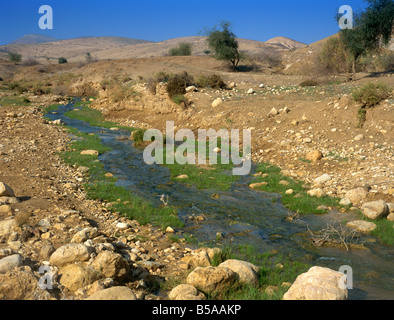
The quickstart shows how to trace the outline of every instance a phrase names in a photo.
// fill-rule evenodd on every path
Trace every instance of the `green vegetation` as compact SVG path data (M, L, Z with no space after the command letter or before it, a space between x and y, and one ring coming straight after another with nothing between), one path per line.
M175 228L182 227L183 223L179 220L176 209L171 207L166 206L161 208L156 208L150 203L134 195L129 191L122 187L116 186L114 183L117 179L105 177L105 172L103 164L97 160L97 156L83 155L80 154L82 150L90 149L97 150L100 154L109 150L109 148L103 145L98 136L79 132L74 129L68 128L69 132L75 135L77 139L70 144L68 150L60 153L61 157L65 163L71 166L81 166L89 168L84 187L87 193L88 198L93 199L97 199L111 203L110 211L119 213L137 221L142 224L152 223L164 229L169 226Z
M231 62L233 68L235 71L241 58L241 54L238 47L238 43L235 35L231 30L231 26L229 22L224 21L220 23L220 27L218 30L217 26L211 29L206 31L208 46L212 51L214 57L218 60L222 60Z
M186 93L186 88L189 86L193 85L194 81L193 77L188 74L187 72L183 72L182 74L176 74L169 78L168 82L167 83L167 92L170 98L172 99L176 96L178 95L182 95Z
M331 38L327 40L327 41L323 46L322 50L319 56L319 62L328 70L335 73L345 73L350 71L352 67L352 57L345 45L340 38L336 37L335 38Z
M203 75L199 75L196 80L195 82L198 87L203 88L222 89L226 89L227 87L223 80L219 75L214 74L212 75L207 75L209 76Z
M100 111L91 108L87 106L90 102L80 102L75 104L75 107L77 108L81 107L81 109L77 109L70 111L65 113L65 115L73 119L76 119L87 122L92 126L94 126L106 128L110 128L115 127L126 130L133 131L134 129L129 127L121 126L117 125L116 123L104 120L104 119Z
M305 187L302 181L296 181L290 177L282 175L280 168L267 163L260 163L257 167L257 171L264 175L260 177L256 177L251 181L255 183L260 182L267 182L267 185L258 187L261 190L273 193L278 193L282 196L281 198L283 205L291 211L300 213L301 214L319 214L327 212L321 209L316 209L320 206L323 205L331 207L339 207L339 199L326 196L320 198L308 195ZM289 189L293 189L293 194L288 194L284 193Z
M68 63L67 59L63 57L62 57L58 59L58 63L61 64L63 64Z
M19 63L22 59L22 55L14 52L8 52L8 56L10 61L16 64L17 63Z
M300 86L303 87L312 87L317 86L320 84L317 81L309 79L310 80L306 80L300 83Z
M290 257L285 257L280 255L275 252L267 252L261 253L254 247L250 245L243 245L236 247L224 247L221 253L214 256L212 263L213 266L217 266L226 260L231 259L235 259L247 261L259 267L259 285L257 288L250 285L245 285L237 284L225 292L219 292L207 297L210 299L233 300L281 300L288 287L281 285L285 282L292 283L296 278L300 274L307 271L312 265L306 262L309 259L297 259ZM273 288L272 294L265 292L267 288Z
M163 163L170 169L171 175L171 179L195 186L198 189L218 189L223 191L229 189L233 183L239 179L239 177L232 175L231 171L233 167L230 159L229 164L222 163L221 153L217 153L217 164L208 165L209 163L209 146L207 141L206 149L207 161L206 159L207 165L201 166L193 164L180 164L176 162L172 164ZM198 142L193 142L191 146L194 146L196 151L198 150ZM187 179L177 179L181 175L187 175ZM164 147L164 158L166 159L167 150ZM222 147L220 140L218 138L218 146ZM186 151L183 156L187 156Z
M192 44L188 43L181 43L175 48L171 48L169 51L169 55L172 56L190 56L192 53Z
M394 22L394 2L391 0L365 0L368 4L367 8L364 11L354 14L353 25L354 25L353 29L342 29L340 32L340 39L349 53L352 57L352 69L353 75L352 80L355 81L356 69L356 64L361 56L367 53L376 52L381 49L381 47L390 43Z
M367 108L370 108L387 98L389 96L390 90L386 84L382 83L375 83L369 82L360 88L353 91L352 94L354 100L363 104L360 108L357 113L358 121L358 127L362 127L366 120Z
M0 98L0 105L7 106L28 106L30 105L30 101L27 97L23 96L4 96Z

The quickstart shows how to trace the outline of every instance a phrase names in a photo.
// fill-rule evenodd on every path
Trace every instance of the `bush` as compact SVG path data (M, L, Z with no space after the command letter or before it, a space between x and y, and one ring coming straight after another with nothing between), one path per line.
M201 88L209 88L207 87L214 89L224 89L227 87L222 78L218 75L214 74L215 75L204 76L206 75L201 75L197 78L196 83L197 86Z
M29 57L23 61L22 64L24 66L35 66L40 64L37 60L31 57Z
M301 88L302 87L306 87L317 86L320 84L318 82L314 80L309 79L307 80L306 80L300 83Z
M9 60L14 63L17 63L21 61L22 59L22 55L17 53L12 52L8 52Z
M186 88L191 85L193 85L194 79L186 72L181 73L183 74L177 74L170 78L167 84L167 92L169 96L171 99L174 97L178 95L182 95L186 93Z
M274 49L268 48L267 48L256 54L251 56L251 59L257 62L267 65L272 68L277 68L281 67L283 61L282 56L282 54L278 51Z
M169 55L172 56L190 56L192 53L192 45L189 43L180 43L177 48L171 48L169 51Z
M352 95L354 100L361 103L367 107L371 107L377 104L388 97L389 93L389 88L386 84L382 83L371 83L371 82L354 91L353 91Z
M63 57L62 57L58 59L58 63L61 64L63 64L68 63L67 59Z
M339 73L345 73L351 71L353 58L344 45L340 38L330 38L325 43L319 56L319 62L327 69L332 72Z
M176 104L180 105L181 103L185 103L186 105L187 101L187 98L183 95L177 95L172 98L172 99Z

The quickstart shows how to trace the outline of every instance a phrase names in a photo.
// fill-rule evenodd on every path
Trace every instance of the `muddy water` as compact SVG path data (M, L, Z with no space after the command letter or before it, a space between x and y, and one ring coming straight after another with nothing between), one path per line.
M342 221L350 215L334 212L323 215L308 215L290 222L286 221L289 212L281 205L279 195L251 190L247 187L251 179L251 175L242 177L228 191L208 190L198 190L170 180L170 170L163 166L145 164L142 156L143 150L134 147L130 140L121 138L130 134L121 130L115 131L91 126L81 121L68 118L63 113L74 109L73 104L60 106L58 111L46 115L52 119L63 119L68 125L86 133L94 133L100 136L104 144L113 150L99 156L99 160L104 164L106 170L114 174L118 180L116 184L124 187L157 205L162 205L160 199L162 195L168 196L170 205L179 208L179 216L185 223L184 232L192 234L201 242L215 240L218 231L224 236L220 243L237 245L242 244L250 244L264 251L275 250L291 259L307 260L315 265L325 266L337 270L344 265L351 266L353 273L353 289L349 290L349 299L394 299L394 249L380 244L378 239L364 236L361 240L367 249L347 251L339 248L317 248L311 245L306 235L307 225L312 230L320 230L332 221ZM189 219L189 216L202 214L208 219L199 223Z

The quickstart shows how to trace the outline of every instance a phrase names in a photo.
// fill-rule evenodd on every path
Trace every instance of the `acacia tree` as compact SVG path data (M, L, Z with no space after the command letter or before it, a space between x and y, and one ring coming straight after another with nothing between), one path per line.
M356 64L359 58L365 53L375 51L386 45L390 42L393 31L394 15L394 0L365 0L369 5L364 12L355 14L353 19L354 25L354 29L344 29L340 31L340 38L341 40L353 57L352 68L353 75L352 79L354 82L356 75Z
M238 48L238 43L235 35L231 30L231 25L228 21L224 21L220 23L220 29L216 26L211 29L206 31L208 46L212 51L215 58L219 60L223 60L231 62L235 71L241 58L241 55Z

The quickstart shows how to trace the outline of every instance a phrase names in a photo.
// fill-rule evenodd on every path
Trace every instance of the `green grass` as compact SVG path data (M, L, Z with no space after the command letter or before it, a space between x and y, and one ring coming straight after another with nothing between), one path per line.
M301 214L321 214L327 212L324 210L316 209L320 206L323 205L331 207L339 207L339 199L327 196L324 196L320 198L307 195L308 190L302 181L296 181L290 177L282 175L279 167L266 163L262 163L257 165L256 171L261 172L264 174L269 174L265 177L256 177L252 179L252 183L263 182L267 182L267 185L259 187L259 189L267 192L280 194L282 197L281 199L284 206L291 211L300 213ZM284 193L289 189L293 189L293 194L289 195ZM284 185L280 183L282 181L287 181L289 185Z
M16 96L5 96L0 98L0 105L7 106L15 106L19 107L24 106L29 106L30 104L30 102L28 98L24 96L18 95Z
M225 292L220 292L207 297L210 299L233 300L281 300L288 287L282 287L282 282L288 282L292 283L299 274L307 271L312 265L306 262L306 258L302 261L282 256L273 252L266 252L260 253L257 248L250 245L241 245L237 247L224 247L221 253L214 256L212 263L213 266L217 266L221 263L229 259L235 259L247 261L259 267L259 286L255 287L248 285L243 285L237 284ZM265 289L269 286L274 286L278 288L272 295L266 294Z
M130 127L122 126L117 125L116 123L104 120L104 118L99 110L93 109L87 106L88 102L80 102L75 104L75 108L81 107L81 109L76 109L65 113L65 116L87 122L92 126L107 128L117 127L118 128L130 131L133 131L134 129Z
M112 211L136 220L143 225L149 223L162 227L164 229L170 226L174 228L181 228L183 224L178 217L176 208L170 207L162 207L156 208L149 202L133 194L125 188L115 185L116 178L108 178L104 176L106 172L102 163L98 161L97 156L81 155L81 151L87 149L97 150L101 154L111 149L103 145L97 135L85 134L71 128L67 128L69 132L76 136L76 140L70 144L68 150L60 153L60 156L67 165L74 166L82 166L90 168L86 176L84 187L88 198L113 203L110 209Z
M387 218L383 218L378 220L373 220L365 219L371 222L373 222L378 226L375 230L371 232L371 234L379 238L382 243L384 244L393 246L394 244L394 224L393 222L386 219Z
M233 183L237 181L239 177L232 174L233 165L230 158L229 164L222 163L221 157L221 153L218 153L217 160L217 164L213 164L206 167L202 167L194 164L180 164L176 163L172 164L165 163L164 165L170 169L171 175L171 179L191 185L195 186L198 189L216 189L224 191L229 189ZM206 150L206 163L209 164L209 147L207 141ZM196 155L198 151L198 142L191 142L195 147ZM189 177L186 179L177 179L177 177L185 174ZM164 149L164 159L166 159L167 155L166 149ZM218 146L222 148L220 141L218 141Z

